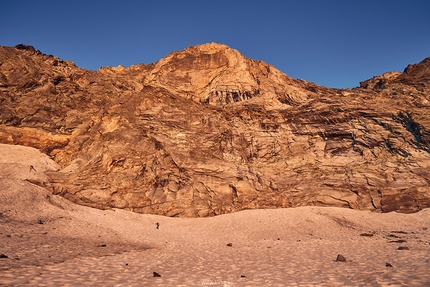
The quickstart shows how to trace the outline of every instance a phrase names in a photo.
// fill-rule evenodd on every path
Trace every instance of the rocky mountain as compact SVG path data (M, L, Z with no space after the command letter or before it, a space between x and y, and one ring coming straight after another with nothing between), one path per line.
M96 71L89 71L51 55L46 55L30 46L0 47L0 143L35 147L55 160L61 168L47 173L47 180L32 182L74 202L98 208L123 208L137 212L186 217L211 216L245 209L291 207L308 205L333 206L380 211L414 212L430 206L430 57L418 64L408 66L403 73L390 72L360 83L360 87L352 89L334 89L291 78L267 63L246 58L237 51L226 46L212 43L192 47L172 53L156 63L122 67L106 67Z

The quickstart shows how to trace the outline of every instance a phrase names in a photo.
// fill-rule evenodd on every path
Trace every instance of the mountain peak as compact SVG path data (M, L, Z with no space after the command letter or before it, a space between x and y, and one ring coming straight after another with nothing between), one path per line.
M228 49L233 49L228 46L227 45L213 42L209 43L199 44L198 45L190 46L184 50L187 51L200 51L206 53L211 53L220 51Z
M211 105L221 105L248 100L252 98L260 98L269 95L275 95L285 94L292 90L290 86L293 80L272 66L260 61L256 61L245 57L238 51L223 44L210 43L188 47L181 51L177 51L168 55L155 64L150 76L146 78L145 84L160 86L168 90L181 95L185 95L194 101ZM301 101L308 96L294 88L294 99Z
M411 64L406 67L403 72L395 81L414 86L418 86L430 88L428 84L430 81L430 57L427 58L420 62L416 64Z

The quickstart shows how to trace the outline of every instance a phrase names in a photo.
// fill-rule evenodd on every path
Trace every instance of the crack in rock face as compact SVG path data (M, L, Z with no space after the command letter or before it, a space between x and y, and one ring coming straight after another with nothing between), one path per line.
M97 71L89 71L51 55L46 55L30 46L0 47L0 143L35 147L60 165L59 170L47 170L45 179L34 183L79 204L100 208L121 208L137 212L184 217L205 217L247 209L289 207L309 205L332 206L383 212L415 212L430 206L430 117L429 111L430 83L430 58L406 68L404 72L391 72L360 83L360 87L352 89L332 89L302 80L292 79L272 66L260 61L249 59L225 45L210 43L171 53L157 63L136 65L129 67L104 67Z

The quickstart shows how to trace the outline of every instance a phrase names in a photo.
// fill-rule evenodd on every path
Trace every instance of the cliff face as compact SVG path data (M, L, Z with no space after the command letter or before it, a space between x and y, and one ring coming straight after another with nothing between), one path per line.
M293 207L307 205L334 206L383 211L413 212L430 206L430 83L429 58L418 64L408 66L403 73L389 73L361 83L361 88L339 90L322 87L305 81L292 79L266 63L245 58L237 51L220 44L204 44L170 54L157 63L126 68L103 68L98 71L89 71L76 67L73 63L43 54L30 46L0 47L0 142L36 147L53 158L61 166L61 170L49 173L50 180L39 184L75 202L99 208L124 208L138 212L177 216L208 216L253 208Z

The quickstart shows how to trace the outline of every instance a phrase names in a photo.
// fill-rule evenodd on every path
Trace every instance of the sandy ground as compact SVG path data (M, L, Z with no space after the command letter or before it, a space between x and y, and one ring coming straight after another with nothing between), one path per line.
M430 208L414 214L388 213L384 214L337 208L309 207L285 209L250 210L209 218L172 218L150 215L143 215L121 210L98 210L73 204L62 198L53 195L32 183L47 180L42 171L59 168L48 158L34 149L14 146L0 145L0 258L0 285L11 286L430 286ZM345 262L335 261L339 253L346 258ZM154 278L154 272L162 276Z

